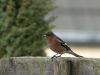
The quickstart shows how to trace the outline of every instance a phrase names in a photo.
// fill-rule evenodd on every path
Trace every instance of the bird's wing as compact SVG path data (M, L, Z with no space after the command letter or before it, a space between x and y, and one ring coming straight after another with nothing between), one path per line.
M56 35L57 40L61 43L62 46L66 48L66 50L71 50L72 51L68 46L66 42L65 42L57 36Z
M65 43L61 43L61 45L65 48L67 49L65 50L70 50L73 51L69 48L71 47L67 47L69 46Z
M56 39L61 43L66 43L64 41L57 36L55 34Z
M69 46L68 48L68 45L61 39L57 36L56 35L56 39L60 42L58 43L61 43L61 47L62 46L65 48L66 52L73 55L77 57L84 57L82 56L81 56L73 52Z

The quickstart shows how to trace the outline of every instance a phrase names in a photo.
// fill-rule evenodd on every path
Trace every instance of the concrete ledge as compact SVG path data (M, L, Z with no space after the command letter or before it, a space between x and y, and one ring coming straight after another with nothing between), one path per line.
M51 59L46 57L13 57L11 58L4 58L0 60L0 75L100 75L100 59L84 58L58 58L53 60L55 61L51 61Z

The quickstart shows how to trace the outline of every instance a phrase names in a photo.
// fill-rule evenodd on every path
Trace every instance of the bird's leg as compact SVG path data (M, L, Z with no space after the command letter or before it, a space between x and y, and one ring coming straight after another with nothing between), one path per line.
M56 57L61 57L62 54L61 54L58 56Z
M54 57L57 57L55 56L59 54L55 54L52 58L51 56L52 61Z
M56 57L61 57L62 54L67 53L64 51L63 53Z

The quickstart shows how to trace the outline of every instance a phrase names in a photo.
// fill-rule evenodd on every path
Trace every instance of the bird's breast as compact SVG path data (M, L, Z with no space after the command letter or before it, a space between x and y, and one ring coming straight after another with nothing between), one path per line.
M50 49L59 54L61 54L65 52L65 49L62 45L61 47L61 43L57 42L59 41L53 40L52 41L48 41L48 45Z

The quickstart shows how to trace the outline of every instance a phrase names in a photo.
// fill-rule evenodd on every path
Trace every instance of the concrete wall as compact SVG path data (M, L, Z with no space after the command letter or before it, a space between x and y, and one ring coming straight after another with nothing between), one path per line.
M82 58L60 58L54 59L52 62L50 58L44 57L14 57L12 58L4 58L0 60L0 75L100 75L100 59L96 59Z

